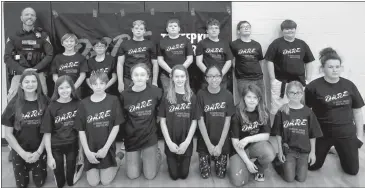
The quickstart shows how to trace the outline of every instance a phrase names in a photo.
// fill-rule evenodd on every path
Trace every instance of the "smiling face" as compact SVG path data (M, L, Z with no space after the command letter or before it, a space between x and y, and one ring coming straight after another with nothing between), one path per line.
M69 99L71 95L72 90L70 84L66 81L62 83L58 88L58 93L60 97L61 98L65 99Z
M186 74L183 70L179 70L177 69L173 72L172 77L173 81L176 87L184 87L187 79Z
M296 30L296 28L284 28L282 31L284 37L291 40L295 38Z
M93 48L93 49L97 55L101 55L105 53L106 49L106 46L102 43L96 43Z
M74 51L76 44L76 40L72 37L70 37L66 39L62 42L62 45L65 49L67 51Z
M27 75L29 76L25 76L22 82L20 87L24 90L25 93L31 93L36 92L36 90L38 86L38 84L36 76L32 75Z
M213 88L215 88L219 87L222 80L222 76L218 69L216 67L212 67L207 73L206 76L206 81L209 83L207 84Z
M22 11L21 16L20 18L23 23L23 25L32 26L34 26L34 24L36 20L36 11L35 13L34 9L30 8L27 8Z

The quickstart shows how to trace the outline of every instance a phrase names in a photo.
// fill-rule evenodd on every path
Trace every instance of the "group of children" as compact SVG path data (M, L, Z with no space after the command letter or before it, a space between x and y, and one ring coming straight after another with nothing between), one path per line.
M314 166L319 157L323 164L325 156L318 156L316 141L325 132L320 124L333 122L331 114L335 107L317 109L318 103L346 99L341 102L337 101L334 106L346 107L342 112L363 107L364 103L354 84L331 71L341 66L341 60L333 49L327 49L323 52L322 65L325 75L307 86L305 90L301 81L292 81L287 84L285 91L289 102L280 108L274 119L270 119L270 114L266 106L263 87L255 83L241 84L239 91L239 104L235 106L233 96L226 88L226 74L231 66L232 54L229 45L218 39L219 29L219 21L213 20L207 24L208 37L198 44L196 55L197 65L204 74L205 82L196 95L192 92L187 69L192 62L193 54L190 42L185 37L179 36L180 29L178 20L169 20L167 24L168 36L161 41L157 52L150 41L144 40L145 25L144 21L134 21L132 30L134 38L121 44L116 63L113 57L105 54L107 43L102 40L95 41L94 48L96 56L87 60L80 54L74 50L78 40L74 34L66 34L61 40L66 52L56 56L52 63L52 71L55 84L53 95L50 100L43 94L38 75L32 71L25 71L21 77L17 95L9 103L2 115L2 121L6 128L6 138L12 148L13 166L17 187L27 187L29 180L29 171L33 170L33 180L38 188L44 184L47 174L47 165L54 171L57 187L62 187L67 183L70 187L73 183L76 161L83 161L88 183L92 186L111 184L116 175L125 154L117 151L115 140L119 132L124 132L126 175L131 179L137 178L143 173L144 177L150 180L155 178L159 170L162 155L158 143L156 121L160 124L165 143L164 149L169 174L172 180L188 178L193 147L193 137L198 126L199 132L197 142L201 178L209 178L211 174L211 160L215 163L215 173L220 178L225 178L227 172L232 185L238 186L247 184L250 174L255 174L255 180L264 182L264 171L277 155L269 139L270 135L277 137L278 156L274 166L285 181L305 181L309 164ZM262 80L262 71L255 65L245 64L247 70L257 70L250 75L237 71L243 78L255 77ZM81 87L85 79L93 94L80 100L87 88ZM157 87L158 64L164 71L160 78L163 86L163 90ZM108 91L118 79L119 97ZM261 46L248 61L259 63L251 59L262 59ZM323 96L319 91L323 84L330 85ZM343 93L327 98L332 89ZM345 91L339 91L338 87L351 87ZM307 106L302 103L305 92ZM348 114L347 119L358 118ZM331 84L325 81L338 79ZM251 27L247 21L245 27ZM339 79L341 84L336 88ZM66 163L64 170L64 156Z

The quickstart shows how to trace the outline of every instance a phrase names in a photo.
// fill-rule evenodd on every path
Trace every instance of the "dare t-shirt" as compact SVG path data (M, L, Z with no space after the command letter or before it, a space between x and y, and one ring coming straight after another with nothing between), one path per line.
M106 94L106 96L103 100L99 102L95 102L91 101L90 97L83 99L80 103L77 110L77 115L75 119L75 126L78 131L85 131L86 136L89 148L91 152L96 152L100 149L104 147L114 126L118 126L124 122L124 116L121 109L120 103L117 97L113 95ZM107 156L101 160L99 164L92 164L88 162L84 169L87 170L92 168L103 169L107 168L111 166L116 166L115 156L116 148L115 140L110 147Z
M125 56L125 60L123 70L123 76L127 78L131 78L131 76L130 71L133 66L139 63L145 63L152 71L152 59L157 59L156 45L151 41L150 40L136 41L132 39L131 40L127 40L121 43L117 56Z
M77 114L77 109L79 104L79 100L73 100L67 103L61 103L57 101L51 102L46 110L44 115L42 124L40 129L41 133L51 133L51 145L54 146L64 145L73 143L77 140L78 136L78 132L75 128L75 118Z
M244 122L242 118L240 110L237 107L236 112L232 117L231 120L231 125L230 129L231 134L231 138L236 138L240 140L246 137L256 135L262 133L270 133L270 123L268 119L266 123L265 122L261 122L259 118L259 114L257 110L251 112L245 111L245 113L248 118L248 122ZM251 143L250 143L244 148L246 149Z
M212 144L216 146L219 142L222 134L225 122L225 118L228 116L232 116L235 112L235 108L233 102L233 97L231 93L227 90L223 88L217 93L214 94L210 93L206 88L199 91L197 95L197 118L203 117L209 138ZM200 134L198 138L197 147L197 151L200 152L209 153L205 143L201 134ZM222 154L230 154L231 144L229 141L229 133L222 148Z
M305 89L305 97L306 105L311 108L317 117L324 135L325 137L346 138L356 136L356 127L354 123L353 109L360 108L364 106L364 101L356 86L351 81L341 77L337 83L330 83L326 81L323 77L321 77L311 82Z
M107 74L109 79L111 79L112 75L112 73L116 73L116 63L115 58L109 55L105 55L105 56L104 60L99 62L95 60L95 57L88 59L87 63L88 65L89 70L88 71L88 77L92 76L90 75L98 71L102 71L106 73Z
M183 142L185 141L188 135L192 121L197 120L196 111L196 98L194 94L191 97L190 102L183 100L183 94L176 94L176 103L171 104L165 95L162 100L159 109L159 116L166 118L166 123L169 135L172 141L179 146ZM193 149L193 142L192 140L189 146L183 156L191 156ZM168 147L165 141L165 154L168 155L174 154L168 149Z
M59 77L65 75L67 75L71 77L74 82L76 82L81 72L88 72L88 68L86 60L84 56L79 53L77 53L73 54L75 55L67 56L63 54L59 54L54 58L51 66L51 70L52 74L58 74Z
M125 140L124 140L126 151L129 152L135 151L157 144L157 134L156 119L158 107L160 103L162 96L162 90L159 88L150 84L147 84L147 88L142 91L138 92L133 91L131 87L121 93L121 97L122 107L126 116L126 122L123 129L125 132Z
M31 101L24 100L24 105L22 109L22 116L23 120L20 123L20 130L14 129L13 133L15 138L19 144L24 150L29 152L33 152L37 150L42 140L43 135L40 131L40 127L42 122L42 118L44 110L38 108L38 104L37 100ZM14 97L8 104L3 113L1 119L3 125L10 127L14 127L15 119L15 104L17 97Z
M300 81L305 86L305 64L314 61L315 59L308 45L302 40L295 38L294 42L288 42L282 37L273 41L269 46L267 51L265 55L265 59L269 61L273 62L274 66L275 76L279 81L291 82L289 81Z
M168 65L171 68L176 65L183 64L186 60L187 56L192 55L193 55L193 52L192 45L188 39L184 36L180 36L176 39L172 39L168 36L167 36L160 40L157 50L157 55L159 56L163 56L165 61ZM163 74L168 75L168 74L165 70L161 70Z
M316 117L312 111L306 106L302 107L304 108L298 109L294 109L290 108L289 115L279 110L275 116L274 122L272 130L272 135L277 135L282 137L282 143L288 144L289 148L299 151L303 153L309 153L311 150L310 139L317 138L322 136L322 132Z
M262 79L263 75L261 67L259 61L263 60L263 56L262 49L260 44L254 40L252 40L249 42L245 42L240 39L238 39L230 43L230 48L231 46L232 53L235 58L235 72L236 78L240 79L257 80Z
M196 56L203 55L203 62L206 67L208 67L212 65L216 65L222 69L225 64L227 60L232 60L232 53L229 46L228 42L225 41L221 39L217 42L215 42L208 38L204 39L198 43L196 51Z

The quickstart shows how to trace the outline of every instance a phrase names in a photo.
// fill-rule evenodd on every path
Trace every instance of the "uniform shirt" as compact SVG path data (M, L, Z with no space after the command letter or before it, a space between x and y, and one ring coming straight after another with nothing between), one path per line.
M239 109L237 107L236 112L232 117L231 120L231 126L230 130L231 134L231 138L236 138L240 140L246 137L256 135L262 133L270 133L270 123L268 119L266 123L260 121L259 118L259 114L257 110L250 112L246 111L245 113L248 118L249 122L250 123L243 122L243 120ZM251 143L250 143L244 148L246 149Z
M341 77L337 83L330 83L326 81L321 77L309 83L309 85L305 88L305 97L306 105L311 108L317 117L322 129L324 136L326 137L345 138L353 136L356 136L356 126L354 126L354 122L353 109L360 108L364 106L364 101L361 96L356 86L351 81Z
M254 40L252 40L249 42L245 42L240 39L238 39L230 43L230 46L233 54L235 58L235 74L236 78L241 79L255 80L259 80L263 78L263 75L261 67L259 61L263 60L263 56L262 49L260 44Z
M176 65L183 64L186 60L187 56L192 55L193 55L193 52L192 45L188 39L184 36L180 36L176 39L172 39L168 36L165 36L159 43L157 52L158 56L163 56L165 61L168 65L171 68ZM162 69L162 73L166 75L169 75L166 71Z
M57 101L51 102L45 112L42 123L40 131L43 133L51 133L51 145L54 146L62 145L71 144L77 141L78 136L78 132L75 128L75 118L77 114L77 110L79 102L78 100L73 100L67 103L61 103Z
M61 54L56 55L52 63L51 70L52 74L58 74L59 77L65 75L67 75L71 77L74 82L76 82L81 72L88 72L87 62L86 61L85 57L79 53L76 52L73 56L68 56Z
M308 45L302 40L295 38L294 42L288 42L282 37L273 41L270 45L265 55L265 59L269 61L273 62L274 66L275 76L279 81L284 81L287 83L294 80L299 81L305 86L305 69L304 65L315 60L315 59Z
M216 65L222 69L226 62L227 61L232 59L232 54L230 49L229 44L221 39L217 42L215 42L208 38L204 39L198 43L196 51L196 56L203 55L203 62L206 67L208 67L212 65Z
M153 59L157 59L156 46L151 40L136 41L132 39L122 42L118 51L117 56L125 56L125 60L123 70L123 77L128 78L130 79L131 77L130 71L133 66L139 63L143 63L147 64L150 69L152 70L152 64L151 60Z
M37 69L37 72L42 72L49 64L52 60L53 56L53 49L52 45L49 40L48 34L40 28L36 28L28 32L24 30L19 31L15 34L8 37L5 47L4 61L9 68L14 71L16 75L21 75L26 68L32 68Z
M168 100L165 95L161 102L159 109L159 116L166 118L166 123L169 135L172 141L179 146L183 142L185 141L188 135L192 121L197 120L196 111L196 96L193 94L189 102L183 100L183 94L176 93L176 104L171 104ZM189 146L183 156L191 156L193 149L193 142L192 140ZM168 149L168 147L165 141L165 151L166 155L174 154Z
M94 73L97 71L102 71L106 73L108 76L110 80L112 76L112 73L116 73L116 62L115 58L109 55L105 55L105 57L103 61L99 62L95 60L95 57L91 58L87 60L88 70L88 78Z
M234 114L235 110L233 102L233 97L231 93L227 90L223 88L216 94L210 93L206 88L199 91L197 95L197 118L203 117L209 138L212 144L216 146L219 142L222 134L225 122L225 118ZM209 153L205 143L202 136L199 134L197 145L197 152ZM222 148L222 154L229 154L231 147L231 142L229 142L229 133Z
M126 151L129 152L135 151L157 144L157 129L156 125L157 107L159 106L162 95L162 90L155 86L148 84L145 90L138 92L133 91L131 86L125 90L121 93L121 97L122 107L126 116L126 122L124 125L123 131L125 131L125 140L124 140Z
M31 101L24 100L24 105L22 109L22 115L23 119L20 123L20 130L14 129L13 133L15 138L21 147L26 151L31 152L35 152L38 148L42 140L43 135L40 131L40 128L42 121L43 110L39 109L37 100ZM1 119L3 125L10 127L14 127L15 119L15 104L17 97L14 97L8 104L3 113Z
M294 109L290 108L289 115L279 110L275 116L274 122L272 130L272 135L278 135L282 137L282 143L286 143L290 148L303 153L309 153L311 150L310 139L317 138L322 136L322 132L316 117L312 111L306 106L302 107L304 108L298 109Z

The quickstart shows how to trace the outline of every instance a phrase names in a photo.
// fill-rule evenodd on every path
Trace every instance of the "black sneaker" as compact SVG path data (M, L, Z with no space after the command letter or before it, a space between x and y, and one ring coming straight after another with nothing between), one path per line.
M265 177L263 173L256 173L255 176L255 180L259 182L261 182L265 181Z

